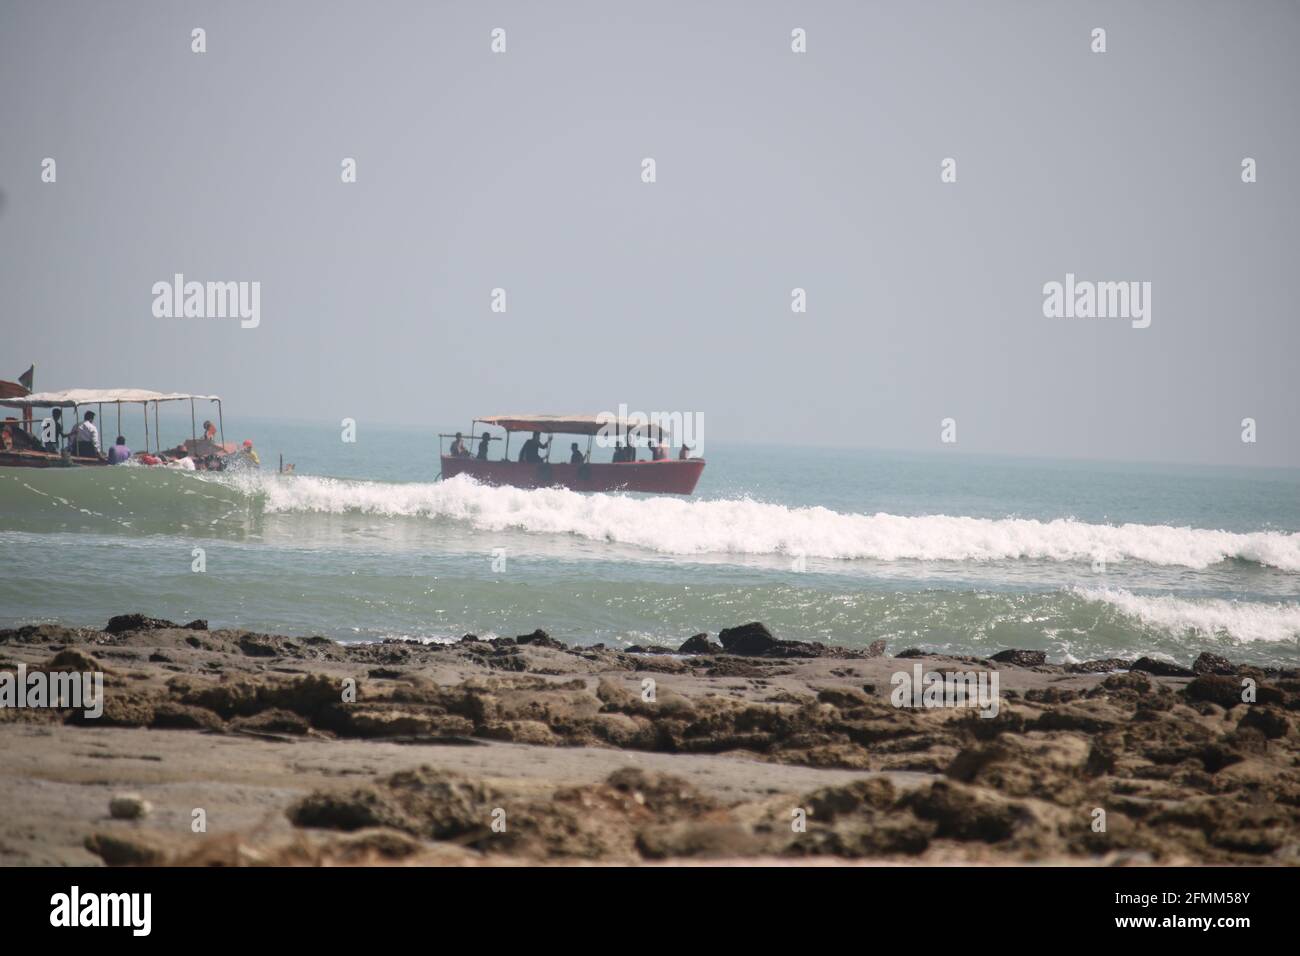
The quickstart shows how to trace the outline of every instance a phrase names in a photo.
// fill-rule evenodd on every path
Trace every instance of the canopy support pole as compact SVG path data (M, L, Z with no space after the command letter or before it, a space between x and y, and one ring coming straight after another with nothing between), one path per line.
M197 442L196 425L194 399L190 398L191 408L192 430L192 440Z
M147 402L143 402L142 405L144 416L145 440L145 454L149 454L149 430L148 425Z

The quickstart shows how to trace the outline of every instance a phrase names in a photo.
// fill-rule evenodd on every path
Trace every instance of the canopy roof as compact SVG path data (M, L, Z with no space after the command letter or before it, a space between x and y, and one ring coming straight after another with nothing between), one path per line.
M169 393L138 389L73 389L61 391L34 393L18 397L0 399L0 405L17 408L40 407L73 407L81 405L120 403L140 403L187 400L199 400L220 401L219 396L182 393Z
M584 435L596 435L609 426L621 434L633 430L639 433L657 434L661 437L668 432L658 424L624 420L619 421L612 415L571 414L567 415L545 414L520 414L479 417L475 421L503 428L509 432L521 431Z

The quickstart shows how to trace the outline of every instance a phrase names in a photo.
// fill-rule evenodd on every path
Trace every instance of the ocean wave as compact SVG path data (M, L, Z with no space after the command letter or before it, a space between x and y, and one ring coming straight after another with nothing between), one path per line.
M708 500L578 493L563 489L529 490L483 486L463 477L441 482L396 484L311 477L242 476L224 479L261 498L266 513L354 513L456 520L480 530L566 535L621 544L673 555L785 555L837 560L988 562L1027 559L1061 562L1122 561L1200 569L1233 559L1300 573L1300 534L1269 531L1244 533L1146 524L1103 525L1063 518L1047 521L1013 518L995 519L938 515L845 514L820 507L795 508L748 499Z
M1300 639L1300 604L1235 601L1217 598L1186 598L1169 595L1138 595L1122 589L1093 589L1075 588L1074 593L1083 599L1110 605L1129 617L1174 636L1195 632L1207 635L1226 636L1241 641L1281 642Z

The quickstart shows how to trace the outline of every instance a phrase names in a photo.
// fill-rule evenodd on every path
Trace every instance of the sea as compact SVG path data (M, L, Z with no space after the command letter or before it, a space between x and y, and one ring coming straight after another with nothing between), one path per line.
M227 439L255 438L264 465L260 471L204 474L138 466L38 470L0 468L0 626L44 622L101 626L113 615L136 611L173 620L346 641L454 640L465 634L512 636L541 628L564 642L675 647L693 634L761 620L779 637L862 647L883 638L891 654L906 648L984 656L1005 648L1042 649L1053 662L1147 655L1187 664L1203 650L1259 665L1300 666L1300 471L1019 459L941 452L920 453L708 443L703 476L694 497L501 488L439 478L438 428L359 424L353 441L336 425L255 419ZM281 454L295 473L277 473Z

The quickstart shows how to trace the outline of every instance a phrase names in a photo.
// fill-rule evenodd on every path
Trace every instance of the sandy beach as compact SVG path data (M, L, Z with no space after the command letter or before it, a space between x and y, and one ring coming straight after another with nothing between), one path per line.
M104 672L103 716L50 708L0 708L0 865L279 864L871 863L1300 864L1300 744L1295 729L1300 673L1238 666L1209 654L1180 666L1153 660L1047 665L1037 653L1011 651L986 659L927 656L898 647L853 650L778 639L756 624L691 639L678 654L563 645L544 634L443 644L400 642L358 644L175 624L136 616L116 618L105 631L44 625L0 631L0 670ZM997 673L998 715L986 718L970 707L895 707L890 698L893 674L923 672Z

